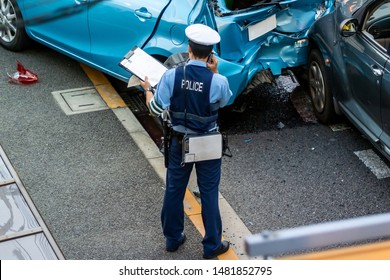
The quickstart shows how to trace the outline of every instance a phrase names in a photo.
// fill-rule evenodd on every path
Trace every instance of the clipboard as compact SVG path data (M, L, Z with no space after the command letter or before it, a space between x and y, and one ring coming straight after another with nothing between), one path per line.
M136 76L143 81L144 81L146 75L152 87L156 86L160 80L163 74L168 70L163 64L140 48L135 46L128 52L120 62L119 65Z

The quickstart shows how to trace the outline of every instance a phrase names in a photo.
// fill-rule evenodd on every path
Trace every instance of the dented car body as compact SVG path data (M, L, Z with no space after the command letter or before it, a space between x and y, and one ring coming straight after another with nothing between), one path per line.
M189 24L196 23L206 24L218 31L221 36L221 41L215 48L215 53L219 60L219 71L228 78L233 94L230 104L245 90L255 76L271 77L282 74L285 69L307 64L308 50L307 31L316 20L332 11L334 1L314 0L245 0L241 1L227 0L210 0L206 1L192 0L181 1L175 0L150 1L128 0L117 1L113 0L96 1L90 0L79 1L69 0L54 1L30 0L6 0L1 2L1 22L5 28L0 29L0 43L3 47L16 51L25 47L27 36L35 40L116 78L127 81L131 74L117 64L134 45L140 47L150 54L163 61L173 54L187 52L187 42L184 31ZM24 21L24 25L17 24Z

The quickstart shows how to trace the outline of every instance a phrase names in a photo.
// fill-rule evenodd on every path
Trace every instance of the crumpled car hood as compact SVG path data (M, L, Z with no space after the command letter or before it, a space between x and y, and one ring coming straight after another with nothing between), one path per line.
M258 51L259 46L268 45L273 41L279 43L281 39L273 40L270 37L282 35L295 38L301 38L305 36L307 31L316 19L327 13L335 1L317 0L292 0L288 1L250 0L243 1L221 0L211 0L217 19L217 26L222 38L220 46L221 50L221 57L230 61L240 61L241 58L250 57L252 53ZM254 38L249 36L249 30L255 27L261 29L262 25L266 27L264 33L259 32L259 36ZM266 26L276 18L276 22L275 26Z
M278 12L277 15L277 26L276 30L279 32L288 33L295 33L300 32L309 28L313 24L315 20L322 16L326 11L327 7L335 1L311 0L297 0L289 5L289 7Z

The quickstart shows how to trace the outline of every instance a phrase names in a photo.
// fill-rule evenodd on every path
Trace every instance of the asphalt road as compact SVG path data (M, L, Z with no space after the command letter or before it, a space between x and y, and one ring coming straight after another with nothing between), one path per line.
M307 114L311 104L297 100L307 95L307 89L303 77L298 77L302 85L298 87L286 98L286 89L265 85L257 88L248 99L251 106L242 116L228 115L222 120L229 123L225 128L230 133L229 140L234 156L225 160L221 192L232 204L238 214L253 234L268 230L273 230L358 217L372 214L388 212L390 208L390 163L375 151L373 147L345 118L341 117L340 122L332 127L319 124L313 115ZM369 152L377 157L382 167L368 166L355 154L360 151ZM385 170L385 177L375 173L376 169ZM271 105L266 108L264 104Z
M126 133L119 126L111 127L112 114L108 111L93 112L73 119L57 112L58 107L50 93L55 90L73 88L87 84L85 75L76 62L43 47L36 47L23 53L10 53L0 48L0 99L3 103L1 117L0 143L10 156L37 205L49 222L51 228L70 258L159 258L158 245L163 243L159 227L159 211L163 186L155 174L144 175L148 167L146 161L136 166L125 159L132 143L131 139L115 137ZM271 103L263 93L255 92L253 104L269 104L266 108L254 105L244 114L227 116L229 124L224 126L229 135L229 142L233 158L224 158L220 192L252 233L337 220L390 211L390 177L379 179L354 153L374 148L352 127L336 132L324 125L304 122L292 108L289 99L283 98L281 107L273 98ZM15 71L16 59L36 71L40 79L36 86L13 85L7 82L7 74ZM112 207L102 200L97 202L106 205L90 205L87 189L78 189L84 182L79 179L92 176L96 185L112 185L121 190L120 196L114 195L109 188L95 189L103 196L109 196ZM155 211L150 222L141 221L121 229L120 224L126 224L126 210L135 212L142 207L144 200L151 200ZM145 190L130 191L122 186L129 184L136 186L139 182L150 187L147 191L154 195L142 197ZM190 239L188 247L194 250L178 257L198 258L200 254L195 241ZM85 238L86 227L93 225L102 227L103 234ZM80 249L94 245L95 238L107 243L103 252L91 247L87 254ZM82 201L90 206L73 209L72 194L82 195ZM120 171L123 175L115 182L104 182L105 174ZM60 178L45 172L44 164L55 164ZM71 230L55 216L53 211L63 211L66 223L75 223ZM54 186L60 182L61 205L53 205L51 198L59 194ZM77 158L84 151L89 157L88 163L77 167ZM130 209L124 196L131 195L134 201L140 201ZM88 221L88 210L100 213L93 221ZM150 248L146 245L132 252L127 251L138 244L155 244ZM141 242L142 230L147 230L150 239ZM75 220L75 211L81 211L85 220ZM117 151L115 155L105 154L105 146ZM104 210L108 209L118 211L114 215L106 216ZM70 122L77 128L76 132L67 130ZM61 180L71 177L69 185L61 184ZM110 238L113 227L116 234L114 239ZM138 224L144 224L148 229L140 228ZM48 142L51 136L57 142ZM132 236L136 236L134 240L128 241ZM126 230L135 234L125 234ZM113 157L120 160L110 161ZM243 129L244 125L252 129ZM18 112L22 112L23 119Z

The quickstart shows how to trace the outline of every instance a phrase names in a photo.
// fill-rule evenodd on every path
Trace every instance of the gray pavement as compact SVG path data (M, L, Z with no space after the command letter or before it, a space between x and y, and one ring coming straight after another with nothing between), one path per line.
M92 85L77 62L43 47L39 47L20 53L12 53L0 48L0 143L43 219L66 259L202 259L201 235L186 217L187 243L174 254L164 251L164 239L161 232L160 219L160 211L164 190L164 182L138 147L123 124L111 109L68 116L64 113L51 94L54 91L86 87ZM16 60L21 61L26 67L38 74L39 79L38 83L27 85L10 84L7 80L7 72L11 74L16 71Z

